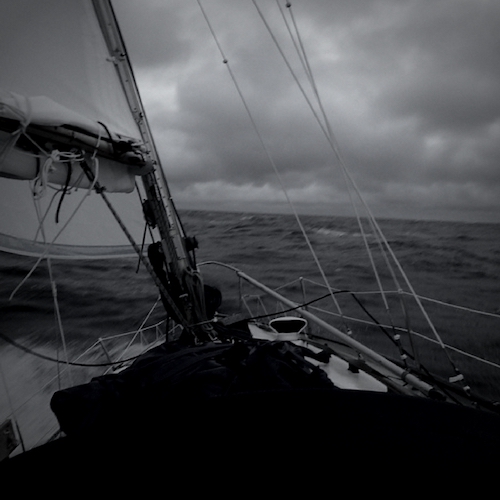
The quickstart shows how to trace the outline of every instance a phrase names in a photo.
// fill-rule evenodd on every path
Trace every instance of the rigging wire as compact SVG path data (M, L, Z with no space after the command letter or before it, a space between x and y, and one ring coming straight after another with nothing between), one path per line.
M287 58L276 37L272 31L270 26L256 2L252 0L254 5L258 12L275 45L298 86L332 148L341 166L352 207L353 206L363 240L380 290L383 292L383 288L380 279L379 273L373 260L373 256L369 246L364 228L361 222L361 218L353 199L349 185L349 178L346 166L341 154L340 150L324 107L315 80L296 20L291 7L291 2L287 2L286 6L289 10L295 32L298 41L296 41L278 0L276 0L284 21L303 67L310 84L321 114L322 120L315 110L300 81ZM382 295L387 310L389 309L384 295ZM358 195L361 199L361 195L358 191Z
M341 156L339 147L337 143L322 102L302 39L300 32L291 8L291 3L287 1L286 6L289 10L295 33L294 35L278 0L276 1L305 73L310 84L317 103L324 122L322 122L312 106L312 102L308 99L307 95L280 45L276 37L264 17L262 12L254 0L253 3L257 10L272 39L303 94L318 122L328 139L339 161L343 167L342 170L347 190L358 224L372 269L383 300L386 313L388 316L391 324L394 324L388 303L384 293L383 288L378 270L373 258L373 254L369 246L366 234L358 211L353 199L348 180L345 171L345 165ZM388 261L387 263L392 275L395 276ZM399 335L395 334L395 339L399 339ZM402 358L405 359L405 355L401 353Z
M230 75L231 79L240 98L263 150L274 172L290 208L321 275L327 288L331 290L329 283L323 268L315 251L294 205L283 182L281 175L275 162L262 136L244 95L233 72L228 60L226 57L221 45L208 17L202 5L200 0L197 0L200 9L212 35ZM341 308L333 293L331 293L332 300L341 316L343 315Z
M152 307L150 309L146 316L140 325L137 329L134 335L125 348L119 357L118 361L120 361L121 356L124 356L125 354L132 345L135 340L139 334L142 334L145 325L161 299L161 295L158 295L158 296ZM168 322L167 325L168 327Z
M366 233L363 226L359 212L354 202L346 173L346 167L342 157L341 153L319 93L313 73L292 8L291 2L285 2L290 15L295 34L294 36L281 6L279 0L275 0L278 6L282 16L306 75L319 108L322 119L316 113L308 97L291 65L288 61L283 50L281 48L277 39L272 32L261 11L254 0L253 2L257 9L259 14L274 42L277 48L300 89L328 140L340 164L346 185L347 190L363 240L380 292L381 291L382 297L386 311L389 312L389 307L383 289L379 273L374 261L372 252L369 246Z
M99 184L95 175L85 162L81 163L86 174L95 186L96 191L98 192L127 238L129 242L136 252L139 258L149 273L155 283L169 304L182 326L189 329L189 326L185 317L181 313L177 305L166 287L160 279L150 263L143 254L141 250L136 243L133 237L106 195L104 189Z
M432 332L445 354L456 374L453 381L458 381L464 378L453 361L433 323L418 297L406 274L381 230L370 209L367 205L359 189L347 168L324 108L311 71L307 56L303 47L297 25L292 17L299 41L295 46L302 46L300 58L304 65L323 119L318 114L304 89L272 30L255 0L251 0L261 18L284 61L304 97L333 151L339 163L355 213L370 259L377 280L383 297L385 296L366 236L357 207L352 197L351 186L366 211L375 236L379 242L380 247L393 278L395 274L387 255L391 258L403 278ZM220 43L202 6L200 0L197 1L223 59L224 64L229 65ZM229 72L238 92L242 98L241 91L229 66ZM243 103L250 116L248 106L244 98ZM287 1L287 7L291 10L291 3ZM468 391L469 387L464 385L464 391ZM256 128L253 118L251 124ZM401 289L396 279L395 284ZM285 189L285 196L289 199ZM261 143L265 146L260 136ZM271 162L276 171L275 165Z
M346 167L337 142L322 102L302 39L300 32L291 8L291 2L286 2L286 6L289 10L297 41L296 41L282 8L278 0L276 2L282 15L284 21L313 92L321 114L323 121L321 121L305 91L273 32L255 1L253 3L257 10L272 39L293 77L300 89L323 132L327 138L340 164L350 201L351 205L354 209L355 215L377 284L381 293L386 312L392 325L393 322L389 307L386 299L378 270L373 258L373 254L370 248L357 206L354 202L349 184ZM392 275L396 277L389 263L386 258L387 263Z
M443 341L436 328L416 293L408 277L381 230L372 212L366 203L357 185L348 170L326 113L315 84L305 51L301 51L307 67L306 73L312 86L324 123L318 115L279 43L270 26L255 0L251 0L254 5L280 54L299 88L330 145L338 161L345 179L352 205L354 209L362 235L366 237L355 203L353 203L349 186L353 189L367 213L375 235L383 245L403 278L434 336L442 348L449 362L456 374L453 381L459 381L465 379L458 369L447 350ZM291 3L287 1L287 6L292 13ZM466 392L470 389L467 384L463 388ZM365 240L369 256L371 252ZM375 269L375 276L379 275L375 267L371 267ZM386 259L390 269L392 267ZM303 46L300 41L299 45Z

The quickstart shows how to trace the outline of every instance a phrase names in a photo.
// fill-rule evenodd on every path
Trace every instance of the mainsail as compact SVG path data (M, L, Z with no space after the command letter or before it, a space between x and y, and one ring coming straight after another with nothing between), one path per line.
M0 249L22 254L70 258L115 256L134 253L127 238L95 189L95 182L103 189L133 238L140 243L144 230L140 195L135 194L136 176L148 173L152 165L151 146L146 144L140 124L141 110L132 108L118 71L120 54L113 53L100 26L106 21L96 15L110 9L105 2L51 0L44 2L21 0L4 4L0 25L0 64L3 69L0 77Z
M203 324L205 319L204 288L192 254L197 242L185 235L175 210L147 121L123 40L111 4L108 0L89 0L39 2L24 0L6 7L0 22L1 66L10 69L0 75L0 207L2 211L0 226L0 250L46 258L98 258L138 253L158 286L168 311L183 325ZM148 248L149 262L142 254Z

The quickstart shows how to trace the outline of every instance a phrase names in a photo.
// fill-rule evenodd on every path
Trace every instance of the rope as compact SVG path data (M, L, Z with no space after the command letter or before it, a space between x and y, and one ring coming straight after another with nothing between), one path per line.
M30 355L37 357L41 359L59 364L65 364L70 366L83 367L105 367L117 365L132 361L138 358L141 354L128 358L113 362L99 363L84 363L73 361L66 360L61 362L61 360L38 352L12 339L8 336L0 332L0 338L6 342Z
M14 289L9 298L11 301L19 289L20 289L33 273L36 269L42 260L48 256L50 250L56 241L72 220L80 209L84 202L90 194L94 186L97 181L97 176L91 184L88 189L86 194L82 198L68 219L61 228L56 234L50 243L47 243L43 252L34 264L31 269L15 289ZM96 172L98 172L98 159L96 158L94 159ZM42 218L43 223L44 218Z
M295 311L302 308L306 307L314 303L324 299L330 296L330 292L326 294L306 302L296 305L298 306L287 308L289 309L284 309L278 312L252 316L244 319L248 321L259 319L261 319L277 315L278 314L282 314ZM334 294L343 293L347 291L335 291Z
M151 276L153 280L167 301L179 320L179 321L184 328L189 329L189 326L185 318L181 313L175 302L166 288L159 278L148 260L144 256L131 234L112 205L105 193L103 188L98 184L96 177L93 180L96 190L100 195L122 230L139 257L139 258ZM93 173L84 162L82 166L89 178L92 178Z
M40 198L44 196L48 182L48 177L51 168L54 162L59 162L63 159L68 160L80 160L80 156L73 153L62 153L57 150L53 150L47 159L34 182L32 192L34 204L39 226L36 234L41 233L43 241L46 246L45 252L47 249L47 241L44 228L44 222L54 198L53 196L48 208L43 216L41 215ZM55 318L61 341L65 358L68 360L68 356L65 336L61 314L58 300L57 285L53 275L50 255L46 254L46 260L54 305ZM18 287L12 292L10 300L19 288L31 274L41 260L39 260ZM69 182L71 173L71 169L68 165L68 174L65 187L64 186L63 197L66 192ZM62 199L62 197L56 214L56 221L57 221ZM71 385L73 383L71 370L69 374ZM69 219L72 219L76 213L76 210ZM54 243L55 239L48 245L49 247ZM67 227L68 221L62 228ZM62 232L60 231L56 237ZM81 206L80 204L77 209Z
M57 325L59 331L64 354L66 360L68 360L68 356L65 337L59 305L57 291L57 286L53 276L52 270L51 259L48 255L46 261L49 274L49 278L51 286L51 290L54 304L54 309L55 317ZM38 200L35 200L35 206L38 219L39 217L40 228L44 242L46 244L45 232L43 227L43 223L40 223L40 212L38 204ZM73 378L70 370L69 375L71 385L73 385Z
M453 308L471 313L476 314L482 315L498 319L500 319L500 314L485 311L467 307L442 301L434 298L428 297L422 295L418 295L419 299L423 301L426 301L437 304L447 307ZM413 297L412 293L402 290L386 290L383 292L387 295L397 295L399 294L406 295ZM357 295L380 294L380 291L352 291ZM320 286L324 286L323 284L307 278L300 278L314 285ZM281 288L286 287L287 284L281 286Z

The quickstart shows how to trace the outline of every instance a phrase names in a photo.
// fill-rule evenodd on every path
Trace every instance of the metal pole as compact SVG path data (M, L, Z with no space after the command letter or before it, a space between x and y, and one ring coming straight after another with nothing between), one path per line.
M300 307L295 303L242 272L238 271L237 275L289 307L297 307L297 311L305 318L319 326L330 333L336 338L378 364L387 370L391 373L428 396L435 392L435 388L424 382L417 377L409 373L404 369L398 366L387 359L344 333L311 313Z
M112 360L110 355L104 344L103 339L104 338L99 338L98 341L101 346L106 357L109 363L113 363L113 360Z

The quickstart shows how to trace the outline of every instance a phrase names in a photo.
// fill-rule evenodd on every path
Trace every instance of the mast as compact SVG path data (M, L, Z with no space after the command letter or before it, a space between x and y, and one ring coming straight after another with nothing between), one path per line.
M93 0L94 8L113 63L119 76L130 108L139 128L145 146L152 160L154 167L152 171L141 177L147 197L144 207L153 217L146 217L147 222L153 227L157 226L160 236L160 244L150 249L149 254L156 272L166 289L170 293L170 297L163 297L167 310L169 301L173 301L184 317L175 319L188 326L197 337L207 337L207 326L195 327L206 321L203 280L190 253L197 247L196 240L185 235L172 198L145 113L122 36L110 0ZM156 261L156 265L151 258L154 254ZM163 260L159 264L158 259Z

